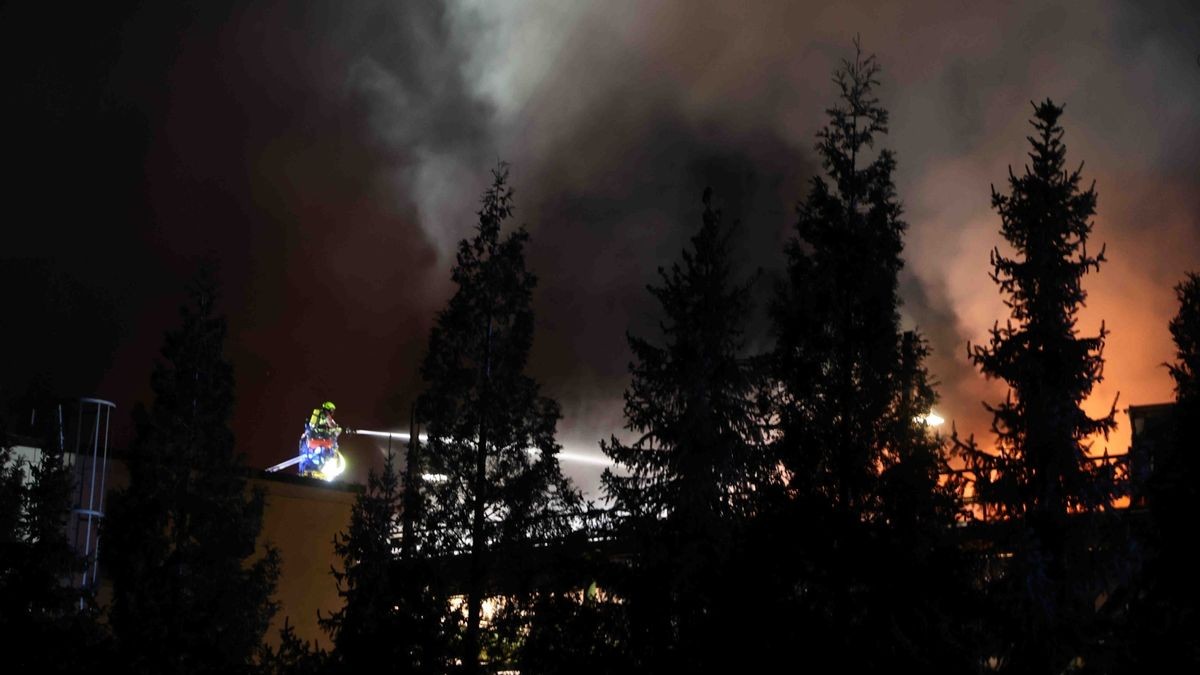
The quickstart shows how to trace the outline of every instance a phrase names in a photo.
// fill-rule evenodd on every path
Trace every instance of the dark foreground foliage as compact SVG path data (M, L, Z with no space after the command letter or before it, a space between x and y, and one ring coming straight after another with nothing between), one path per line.
M733 255L741 226L724 220L718 193L706 188L688 221L694 236L648 290L657 304L658 331L626 337L632 360L624 399L625 433L600 443L617 467L603 473L606 509L588 509L558 466L558 406L527 372L534 331L535 277L526 267L527 230L508 226L515 206L503 163L483 196L474 233L459 244L451 278L455 290L435 322L421 370L426 385L413 414L430 440L410 444L401 473L392 455L369 479L335 545L333 580L344 605L320 621L333 646L328 652L300 638L286 620L275 649L261 646L280 560L257 542L263 511L262 495L250 493L227 423L232 407L232 370L222 354L225 330L211 276L198 279L153 373L154 404L137 412L137 437L129 455L130 487L112 496L102 549L114 596L105 622L99 622L88 597L64 583L79 565L62 535L71 487L61 451L47 439L45 459L26 475L0 438L0 635L20 672L79 671L92 664L134 673L571 673L778 672L1063 673L1194 672L1200 665L1200 600L1190 543L1200 512L1200 378L1200 276L1178 285L1179 312L1169 326L1178 350L1169 368L1178 395L1169 433L1131 510L1113 509L1127 485L1119 462L1091 446L1115 427L1115 409L1093 418L1081 406L1101 379L1106 328L1082 337L1075 324L1087 297L1083 282L1106 258L1087 247L1098 197L1067 164L1061 107L1048 100L1033 107L1030 165L991 198L1007 248L991 252L992 274L1011 315L967 355L983 374L1008 385L1008 397L992 404L994 443L937 435L927 416L938 400L923 336L903 325L899 290L907 225L895 183L896 155L878 144L888 132L889 113L877 97L881 67L855 43L855 54L833 72L838 94L815 144L822 168L801 200L768 313L775 343L748 346L757 276ZM54 652L18 648L51 642L66 646Z

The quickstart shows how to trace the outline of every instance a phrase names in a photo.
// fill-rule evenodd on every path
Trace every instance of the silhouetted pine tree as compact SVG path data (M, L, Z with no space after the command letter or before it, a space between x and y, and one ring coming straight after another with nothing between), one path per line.
M1178 313L1169 324L1176 346L1176 362L1168 365L1175 384L1176 399L1168 445L1156 445L1147 498L1153 528L1147 538L1148 560L1130 599L1130 617L1124 626L1130 647L1119 672L1191 672L1200 668L1200 590L1197 586L1193 543L1196 524L1200 519L1200 448L1197 443L1197 422L1200 418L1200 276L1193 273L1175 288L1180 305Z
M1191 413L1198 412L1200 404L1200 275L1191 272L1185 281L1175 287L1180 306L1179 312L1169 325L1177 350L1177 362L1169 367L1175 383L1177 404L1177 418L1194 424L1200 417ZM1177 430L1187 442L1195 444L1197 436L1190 433L1194 429L1189 425L1180 425ZM1188 452L1187 460L1194 462L1200 461L1200 456Z
M912 537L918 539L933 536L955 520L963 508L957 499L955 486L940 485L948 470L943 439L929 431L924 417L935 407L937 397L924 362L929 352L928 345L916 331L907 331L901 335L899 380L901 385L891 423L895 427L888 432L889 442L882 454L879 497L881 520L895 530L894 535L901 539Z
M938 400L924 363L929 348L919 334L910 330L901 335L899 380L901 385L881 459L878 492L879 515L871 524L871 556L888 562L886 570L877 570L867 581L869 605L863 639L877 642L871 658L873 668L881 670L892 664L900 670L930 673L962 673L972 668L981 629L977 618L976 563L964 546L955 526L964 513L961 497L961 481L950 471L946 439L932 432L924 420Z
M766 629L785 632L774 639L806 645L806 659L817 665L864 671L900 666L931 672L963 667L962 616L951 611L963 564L949 535L959 508L955 495L938 481L945 464L945 448L922 420L935 399L923 364L927 349L917 335L901 336L898 279L905 227L892 176L897 163L890 149L873 150L876 137L887 132L888 114L874 94L880 68L874 56L864 56L857 39L855 61L844 61L832 77L840 92L816 143L826 175L814 177L807 198L799 205L795 236L786 247L788 277L771 309L778 340L773 359L777 424L772 450L784 467L789 498L773 525L780 558L776 591L763 594L778 599L778 613L792 607L784 623Z
M38 421L28 432L40 441L37 461L28 464L16 461L7 448L0 454L0 552L0 631L12 666L23 672L75 672L104 658L104 645L91 594L78 586L85 563L75 552L67 537L67 524L73 502L75 482L70 468L65 464L57 402L44 391L30 401L38 412Z
M857 42L855 62L844 61L833 77L840 90L840 103L828 109L829 123L818 135L817 149L828 177L814 176L808 198L799 205L795 238L787 244L788 279L772 309L778 337L776 359L780 388L780 439L776 447L791 473L792 489L819 495L834 508L857 521L874 517L878 509L878 464L894 426L894 408L900 393L900 338L897 285L904 224L891 177L896 165L893 153L885 148L869 158L876 134L887 132L888 114L872 93L879 67L873 55L864 59Z
M393 672L414 673L444 673L448 666L448 647L441 624L446 614L445 598L433 588L415 566L403 566L397 555L401 493L392 455L388 454L381 472L369 471L367 490L355 500L348 531L335 537L334 548L342 563L341 569L333 571L344 606L320 622L335 644L330 661L337 672L354 673L368 671L386 663Z
M523 227L501 237L501 226L512 215L512 191L507 185L507 169L502 163L483 197L475 236L460 242L452 279L458 288L435 324L421 372L428 386L417 407L430 439L421 450L430 472L444 475L447 480L425 484L423 549L430 555L464 555L467 559L464 594L467 614L462 637L462 661L467 672L477 672L485 642L481 627L481 611L484 598L517 588L535 541L560 537L569 531L569 516L579 507L579 495L559 470L555 432L560 413L556 402L539 394L538 384L524 373L534 333L531 294L537 280L525 269L524 248L529 236ZM497 662L507 648L491 632L486 659ZM503 625L505 608L516 608L518 594L512 593L492 621L492 627ZM493 580L505 577L505 589L498 588Z
M1021 176L1009 174L1010 194L993 193L992 202L1001 218L1001 233L1016 252L1014 258L992 251L993 276L1011 309L1011 320L992 329L989 344L970 348L970 357L986 376L1003 380L1011 387L1007 399L987 409L994 414L995 450L982 450L972 441L957 444L972 474L978 503L995 522L998 553L1008 556L989 586L1003 619L994 634L999 638L992 654L1006 671L1026 673L1059 673L1079 659L1085 660L1102 613L1095 608L1111 585L1108 543L1100 535L1098 513L1109 508L1116 495L1113 466L1089 458L1093 437L1115 428L1115 408L1103 417L1091 419L1080 406L1102 375L1102 349L1107 332L1102 324L1095 337L1078 337L1076 317L1086 298L1081 279L1090 270L1097 270L1105 256L1089 254L1086 247L1097 198L1093 187L1080 191L1080 170L1065 171L1065 149L1058 121L1063 109L1049 101L1035 105L1032 161Z
M27 627L26 607L22 603L11 600L14 593L18 593L22 582L22 562L25 557L24 512L27 490L25 482L25 463L12 449L13 444L8 437L6 420L0 415L0 634L5 636L0 645L12 649L21 644L20 640L9 641L8 635L20 635Z
M547 588L539 592L532 608L534 618L520 648L519 671L549 675L606 675L612 673L629 673L635 670L629 649L627 618L624 606L611 598L601 597L594 583L577 596L574 591L560 592Z
M729 232L710 203L711 190L705 189L702 225L679 262L660 272L663 285L648 289L662 305L662 345L632 335L627 338L634 356L631 384L625 393L626 428L637 436L630 445L614 437L600 446L621 469L604 471L602 483L616 513L627 518L626 532L640 552L629 587L617 590L627 595L632 624L635 655L651 671L670 666L686 670L711 664L712 651L729 648L724 640L708 634L713 628L713 596L718 584L733 584L735 579L718 579L733 547L739 523L754 514L759 494L774 479L762 439L763 417L755 404L756 378L744 350L743 331L750 314L748 286L735 285Z
M1152 504L1165 548L1163 554L1175 567L1169 572L1180 587L1180 595L1172 595L1180 604L1180 614L1190 625L1174 628L1180 636L1190 635L1190 659L1200 659L1200 589L1193 583L1194 557L1187 542L1200 517L1200 444L1197 426L1200 422L1200 275L1191 272L1186 280L1175 287L1181 308L1170 323L1170 331L1176 345L1177 361L1168 367L1175 383L1176 401L1173 416L1173 447L1155 473L1162 477L1157 486L1156 504Z
M297 636L293 627L286 616L280 632L280 643L278 648L272 648L268 645L263 645L261 653L258 659L259 671L262 675L319 675L331 672L329 661L329 654L314 644L304 640Z
M246 472L227 424L233 405L233 370L222 354L226 328L224 318L216 314L217 288L207 268L191 285L187 302L181 308L182 326L166 333L161 360L152 374L153 403L148 411L140 406L135 412L136 434L128 460L130 485L112 496L103 530L102 558L114 584L110 623L117 640L122 666L131 673L234 673L250 671L275 605L270 601L280 562L276 550L256 548L263 507L262 493L246 494Z
M20 542L20 529L25 487L23 469L12 449L13 444L8 435L6 418L0 413L0 561L7 563L0 567L0 589L7 587L13 573L10 566L17 558L16 550Z

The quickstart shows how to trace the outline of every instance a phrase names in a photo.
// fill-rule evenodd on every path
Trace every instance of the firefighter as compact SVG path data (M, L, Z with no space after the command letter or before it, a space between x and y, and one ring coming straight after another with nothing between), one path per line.
M308 422L308 428L311 434L317 438L335 438L340 434L341 430L337 425L333 417L336 407L333 402L327 401L317 408L314 408Z
M336 423L333 417L336 408L333 402L327 401L320 406L314 409L305 426L305 432L301 439L301 454L304 458L300 467L300 473L306 475L319 475L326 462L335 456L338 448L337 442L341 429Z

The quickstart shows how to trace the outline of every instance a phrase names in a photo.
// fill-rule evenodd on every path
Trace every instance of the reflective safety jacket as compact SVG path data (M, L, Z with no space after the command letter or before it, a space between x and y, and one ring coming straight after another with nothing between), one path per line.
M322 408L318 407L313 410L308 423L308 428L317 434L326 435L326 434L335 436L341 432L340 427L338 427L330 414Z

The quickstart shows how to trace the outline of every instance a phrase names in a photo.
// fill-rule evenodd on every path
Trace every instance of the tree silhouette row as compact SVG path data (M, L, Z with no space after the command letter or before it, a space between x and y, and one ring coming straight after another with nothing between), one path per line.
M968 356L982 374L1008 385L1008 397L992 404L994 442L940 435L927 422L937 394L925 364L930 348L919 332L901 329L898 283L907 227L893 178L898 160L882 143L890 118L876 95L881 66L855 42L855 54L833 72L837 95L815 145L823 170L808 186L783 255L786 270L767 307L754 307L732 251L739 229L718 209L720 190L703 189L696 234L648 290L659 307L658 331L627 337L632 359L624 401L625 433L599 442L615 466L604 472L602 509L586 502L560 470L556 435L559 407L525 371L533 343L534 275L525 267L526 230L510 227L515 201L502 163L481 201L475 233L460 243L451 277L455 291L436 321L420 371L426 385L414 412L429 438L373 472L334 548L341 560L332 577L345 606L320 621L334 645L328 653L301 642L286 624L279 649L261 648L280 562L273 549L255 550L262 496L245 497L242 467L226 425L232 406L232 373L222 354L225 321L215 314L215 288L202 278L184 309L182 328L167 335L150 410L139 411L129 489L116 495L104 531L106 567L113 576L114 603L81 644L132 672L412 672L645 673L743 671L1109 673L1198 666L1197 595L1186 541L1197 516L1199 468L1191 422L1200 418L1200 279L1193 275L1177 287L1180 309L1170 327L1177 346L1175 422L1138 505L1116 508L1125 487L1119 458L1095 455L1094 440L1116 428L1116 407L1094 419L1081 408L1102 376L1106 329L1081 337L1076 319L1086 300L1085 275L1099 270L1106 256L1087 248L1098 196L1067 163L1061 107L1048 100L1033 106L1030 164L991 197L1008 250L991 251L992 277L1010 312ZM43 535L57 492L32 492L7 468L0 478L6 546L0 589L15 589L29 574L30 541L54 543ZM82 630L75 602L29 600L5 590L3 625L54 636ZM769 314L772 348L752 354L742 330L758 310ZM52 463L34 485L54 485Z

